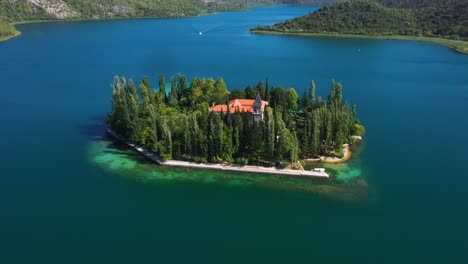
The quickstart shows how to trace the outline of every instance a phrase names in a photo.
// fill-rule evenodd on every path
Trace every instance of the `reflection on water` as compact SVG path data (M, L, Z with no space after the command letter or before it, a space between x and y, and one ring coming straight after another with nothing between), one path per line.
M376 201L375 192L366 180L358 166L360 161L358 157L354 157L346 164L322 164L331 175L330 179L310 179L260 174L228 172L223 171L165 167L153 164L121 144L106 140L90 141L89 150L90 162L100 167L100 168L130 179L145 183L180 183L215 184L229 188L252 188L256 187L290 191L296 191L310 193L334 199L363 202L367 203Z

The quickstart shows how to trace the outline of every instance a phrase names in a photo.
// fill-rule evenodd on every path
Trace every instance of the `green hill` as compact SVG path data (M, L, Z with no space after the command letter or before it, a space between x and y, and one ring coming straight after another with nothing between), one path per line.
M288 31L304 31L318 33L335 33L358 34L383 34L387 35L398 34L406 35L414 32L408 32L408 30L412 30L416 27L416 22L414 17L410 11L403 9L397 9L389 8L375 2L361 1L352 1L336 4L328 7L324 7L315 12L311 13L307 15L266 27L257 27L257 29L267 30Z
M446 1L434 0L428 0L423 4L417 1L401 0L378 0L389 6L385 6L375 1L353 0L324 7L310 14L270 26L260 26L255 29L260 30L285 31L299 31L317 33L333 33L367 35L393 35L439 37L466 40L468 36L468 0L450 0Z
M290 5L299 6L304 5L319 6L323 6L331 4L340 1L347 1L345 0L207 0L206 6L208 10L219 11L245 10L245 9L253 7L265 6L274 5Z
M10 0L6 1L0 1L0 17L9 21L42 20L65 19L89 19L112 18L137 17L170 17L193 16L202 13L204 5L201 0L98 0L38 0L34 1L28 0Z
M468 53L468 0L350 0L323 7L316 11L303 16L275 24L271 26L258 26L250 31L260 32L325 35L356 37L370 37L400 39L406 39L432 42L453 47L462 52Z

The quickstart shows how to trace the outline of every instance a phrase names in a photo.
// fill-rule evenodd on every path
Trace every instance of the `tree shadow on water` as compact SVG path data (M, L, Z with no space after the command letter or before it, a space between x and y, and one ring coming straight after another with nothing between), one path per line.
M81 124L78 125L78 129L81 135L85 137L89 140L94 141L111 140L111 138L107 135L106 131L107 125L106 127L105 120L106 116L104 114L100 114L100 115L93 116L89 118L88 119L85 123Z

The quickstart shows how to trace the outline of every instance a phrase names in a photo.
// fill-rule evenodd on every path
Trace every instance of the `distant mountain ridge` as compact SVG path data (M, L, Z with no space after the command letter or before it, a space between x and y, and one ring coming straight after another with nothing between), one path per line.
M324 7L314 12L301 17L278 23L272 26L259 26L253 30L290 32L332 33L364 35L392 35L415 36L438 37L467 40L468 36L468 0L350 0Z
M86 19L122 18L129 17L176 17L193 16L212 11L235 10L243 10L250 7L273 5L281 5L285 4L290 5L318 5L322 6L336 2L338 0L0 0L0 20L15 21L38 20Z
M104 18L150 16L155 17L169 17L192 16L202 13L204 4L201 0L2 0L0 3L0 19L11 21L38 20L53 19L85 19L89 18L94 19Z

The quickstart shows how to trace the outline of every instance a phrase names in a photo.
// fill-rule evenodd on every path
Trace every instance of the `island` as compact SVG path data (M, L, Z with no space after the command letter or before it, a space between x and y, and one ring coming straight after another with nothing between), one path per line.
M106 120L109 134L155 162L163 165L290 175L305 176L328 177L326 173L320 170L313 172L303 170L300 160L321 161L328 159L336 160L349 158L348 145L357 141L366 131L357 118L357 108L343 101L341 84L333 81L327 100L316 96L315 82L313 81L300 97L294 88L286 88L279 86L270 86L268 79L264 82L260 81L257 85L229 91L223 79L203 78L195 78L189 83L185 75L177 74L167 85L164 75L160 75L158 89L153 89L148 78L142 78L137 90L134 82L123 77L115 77L112 86L112 109Z
M261 25L251 29L251 32L273 34L294 34L314 36L333 37L371 38L422 41L439 44L451 47L462 53L468 53L468 6L466 0L431 0L423 1L401 0L349 0L324 7L307 15L268 26Z

